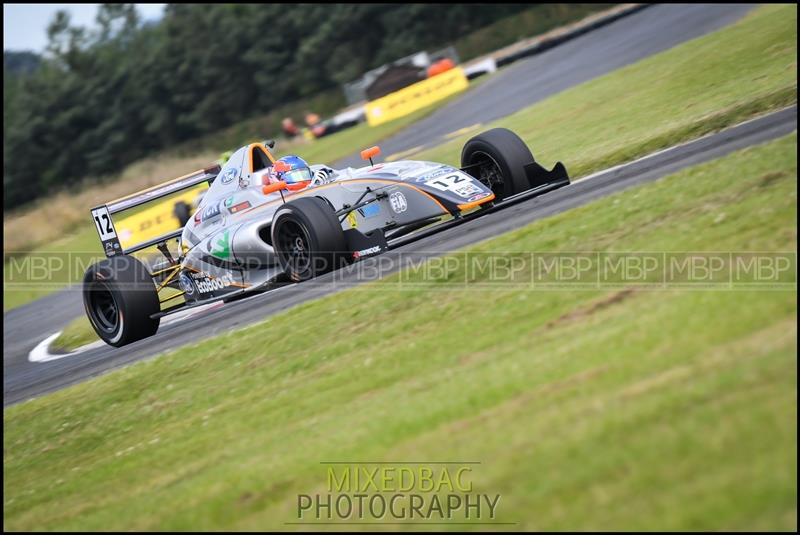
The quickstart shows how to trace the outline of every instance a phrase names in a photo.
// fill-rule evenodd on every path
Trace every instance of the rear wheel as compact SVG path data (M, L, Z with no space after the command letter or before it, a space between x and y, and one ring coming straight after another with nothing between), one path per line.
M92 326L99 337L109 345L119 347L150 336L156 333L161 319L152 319L150 316L161 311L157 290L146 267L136 258L128 256L116 256L101 261L89 267L85 274L83 282L83 299L86 312Z
M305 197L285 203L277 210L273 218L271 229L271 241L281 266L292 281L299 282L332 271L347 261L347 250L345 236L340 223L333 209L326 200L316 197Z
M525 170L526 166L535 162L534 157L525 143L513 132L504 128L494 128L470 139L462 148L461 167L469 167L468 172L493 191L498 201L531 188Z

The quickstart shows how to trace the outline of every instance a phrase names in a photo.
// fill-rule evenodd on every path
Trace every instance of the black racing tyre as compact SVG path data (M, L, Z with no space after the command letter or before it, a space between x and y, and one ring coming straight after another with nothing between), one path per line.
M318 197L303 197L286 203L274 213L271 228L271 241L281 266L291 281L300 282L331 271L347 262L347 249L344 231L333 209L327 201Z
M161 311L157 290L147 268L137 258L122 255L102 260L87 268L83 282L83 297L85 309L93 328L99 337L109 345L119 347L156 334L161 320L149 317Z
M503 128L495 128L482 133L468 140L462 149L461 162L461 167L474 166L466 170L472 175L493 191L498 201L531 188L526 174L525 166L535 161L533 155L522 139L510 130Z

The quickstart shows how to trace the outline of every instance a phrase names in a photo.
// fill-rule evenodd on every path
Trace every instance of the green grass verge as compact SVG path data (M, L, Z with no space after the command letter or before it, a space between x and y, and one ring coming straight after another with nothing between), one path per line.
M792 530L796 528L797 433L796 291L564 289L556 292L503 286L481 275L466 276L457 270L424 282L418 273L402 273L293 308L262 323L172 352L4 411L4 529L220 530L287 529L296 518L297 495L325 492L326 472L321 460L390 461L423 460L479 461L470 478L476 491L502 495L497 520L518 523L511 528L575 530L604 529ZM474 247L471 251L797 251L797 135L793 134L535 223ZM528 281L533 267L527 260L518 276Z
M484 127L502 126L515 131L532 147L536 157L550 163L557 159L565 162L572 176L577 177L725 127L747 119L797 102L797 6L762 6L732 26L683 44L568 90ZM411 158L458 163L462 146L474 132L430 150L415 154Z
M99 340L88 319L85 315L81 315L67 325L59 336L51 345L52 350L68 352L95 341Z
M26 256L14 256L4 260L4 272L3 306L4 312L45 296L81 279L86 267L103 256L102 249L95 229L88 224L81 229L62 238L57 241L37 249ZM90 215L87 208L87 220Z

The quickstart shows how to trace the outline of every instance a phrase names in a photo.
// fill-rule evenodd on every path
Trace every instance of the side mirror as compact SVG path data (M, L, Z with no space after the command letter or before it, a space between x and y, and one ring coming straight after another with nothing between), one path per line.
M266 195L288 188L286 181L279 181L266 185L262 186L262 192Z
M381 151L378 145L367 149L362 150L360 154L363 160L369 160L371 165L373 164L372 158L380 155Z
M269 140L265 140L263 144L269 148L272 149L275 147L276 143L277 142L273 139Z

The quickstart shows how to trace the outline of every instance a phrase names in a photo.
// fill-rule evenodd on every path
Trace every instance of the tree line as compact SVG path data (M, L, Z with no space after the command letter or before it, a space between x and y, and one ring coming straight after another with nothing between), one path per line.
M4 209L23 205L53 190L80 183L87 177L106 176L149 154L266 113L286 103L303 99L356 79L367 70L421 50L439 48L501 18L531 7L526 5L412 4L169 4L160 22L143 23L133 4L101 4L93 28L74 26L66 12L58 12L49 23L47 51L41 56L28 53L4 53Z

